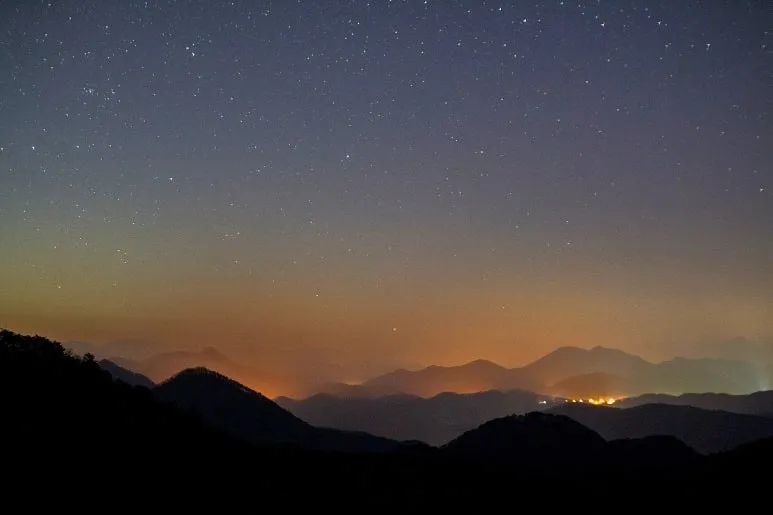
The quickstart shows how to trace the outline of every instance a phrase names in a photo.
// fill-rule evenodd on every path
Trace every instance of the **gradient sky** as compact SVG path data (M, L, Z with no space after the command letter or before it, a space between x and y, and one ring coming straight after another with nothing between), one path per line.
M618 347L651 355L668 355L670 347L739 337L773 343L773 147L770 11L763 2L618 1L275 1L271 2L115 1L0 2L0 327L102 344L126 339L159 349L213 345L234 356L257 361L267 351L339 358L356 376L354 362L368 361L377 368L429 363L454 364L481 357L514 366L563 345Z

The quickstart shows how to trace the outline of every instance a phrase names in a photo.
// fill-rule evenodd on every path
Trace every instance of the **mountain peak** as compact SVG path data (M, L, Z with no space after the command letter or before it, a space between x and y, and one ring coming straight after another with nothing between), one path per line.
M609 351L624 352L619 349L602 346L599 345L595 346L588 350L595 352L602 352Z
M217 372L202 366L197 366L184 369L172 376L164 382L169 382L173 380L192 378L203 376L207 377L211 377L228 381L232 381L231 379Z
M579 353L583 352L587 350L576 346L562 346L557 348L542 357L553 355L570 354Z
M545 355L545 357L553 355L609 355L639 357L620 349L598 345L589 348L585 348L577 346L562 346Z
M588 350L588 352L602 354L606 354L613 355L635 357L640 359L644 359L621 349L617 348L608 347L600 346L594 346Z
M491 420L451 441L445 446L449 451L471 457L482 457L536 463L547 465L559 463L576 462L592 458L606 447L606 442L599 434L566 416L535 412L522 415L513 415Z
M248 432L239 433L234 427L228 428L245 440L255 442L256 438L264 437L269 439L276 438L284 432L296 432L303 429L307 424L285 410L261 394L219 373L203 367L192 367L181 371L159 385L154 390L163 399L174 403L184 408L204 413L208 419L215 420L227 409L232 413L239 413L239 425L229 418L224 424L233 424L241 429L248 426L255 431L251 436Z
M561 347L522 368L528 374L545 384L550 385L574 376L600 372L618 376L629 376L638 372L652 364L640 357L621 350L598 346L588 349L573 347Z
M190 376L201 375L211 375L225 377L217 372L207 368L203 366L198 366L185 369L179 372L176 376L185 376L192 375Z
M496 363L489 360L483 359L476 359L466 364L466 366L480 367L495 368L504 368Z
M397 442L363 433L339 431L334 429L314 427L259 393L221 374L202 367L194 367L182 371L154 389L161 399L197 413L207 422L244 441L255 444L285 444L326 451L379 452L395 449Z
M565 359L570 359L575 357L580 358L597 358L624 359L647 363L646 360L636 355L617 348L606 347L598 345L590 348L585 348L574 346L563 346L556 349L535 361L535 363L543 360L560 358Z
M203 366L197 366L184 369L160 384L165 385L173 384L178 385L182 384L190 386L196 384L198 388L202 388L206 385L212 386L217 385L224 388L228 387L238 389L242 391L262 398L268 400L264 395L251 389L236 381L220 373Z

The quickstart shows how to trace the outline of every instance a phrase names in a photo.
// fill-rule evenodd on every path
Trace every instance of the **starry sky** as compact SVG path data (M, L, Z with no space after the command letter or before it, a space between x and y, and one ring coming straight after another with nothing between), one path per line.
M0 324L8 329L100 344L122 341L157 349L212 345L249 363L276 352L337 362L344 377L418 364L456 364L480 357L513 367L562 345L615 347L665 357L674 347L739 337L773 345L773 140L770 30L773 14L763 1L307 1L50 1L0 1Z

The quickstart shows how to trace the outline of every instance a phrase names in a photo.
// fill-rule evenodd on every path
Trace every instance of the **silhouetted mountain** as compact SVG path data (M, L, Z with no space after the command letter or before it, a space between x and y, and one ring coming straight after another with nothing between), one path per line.
M559 382L550 389L554 394L575 398L624 397L646 393L664 393L694 391L715 391L733 393L748 393L756 390L760 379L753 364L725 360L676 358L665 362L644 366L628 376L624 376L596 373L573 377Z
M768 418L717 411L712 411L686 406L651 404L624 409L614 407L594 406L584 404L567 403L550 409L550 413L565 415L590 428L609 440L625 438L639 438L656 435L669 435L677 438L701 453L714 453L729 450L748 442L773 436L773 420Z
M546 468L592 464L605 461L607 443L600 435L579 423L565 416L535 412L522 415L513 415L492 420L458 437L444 446L443 450L449 454L476 461L481 460L497 462L506 462L512 465Z
M466 393L497 389L501 390L522 389L558 395L551 387L554 383L572 377L595 373L626 376L639 373L652 364L639 357L631 355L619 350L600 347L585 349L574 347L562 347L539 359L521 368L508 369L487 361L480 360L456 367L444 367L432 366L416 371L399 370L373 379L364 383L364 387L373 389L379 392L404 393L427 397L446 392ZM570 392L573 397L577 394Z
M576 510L583 500L597 506L612 494L635 500L640 509L647 500L658 503L689 499L693 508L707 491L713 504L721 494L746 501L754 498L755 489L742 490L752 478L759 479L772 457L773 438L690 464L689 451L671 439L661 437L605 444L598 434L564 417L535 414L489 422L457 439L441 451L412 441L393 448L398 451L366 454L306 452L294 445L250 446L203 422L201 417L159 399L152 391L115 380L90 357L79 358L48 339L0 331L0 405L2 409L0 440L3 444L4 492L6 504L23 496L26 507L34 506L36 499L54 500L60 508L87 507L83 492L150 505L160 499L173 500L178 507L210 501L243 503L273 498L289 509L354 506L360 510L430 506L434 509L492 511L497 503L537 499L568 499ZM205 407L240 428L242 416L224 408L234 407L271 413L271 419L322 441L321 447L331 448L327 440L352 442L339 431L315 429L270 403L268 399L210 371L187 371L170 390L192 407ZM202 393L204 402L186 397L190 392ZM538 481L545 474L564 481ZM647 485L646 496L640 497L643 485ZM699 478L693 485L684 478ZM169 485L184 484L184 490Z
M64 349L60 344L38 336L24 336L3 330L0 334L0 400L3 422L0 426L0 435L4 444L4 461L16 457L33 462L41 456L53 467L71 467L75 464L93 463L98 453L109 450L111 462L124 467L143 467L177 460L182 462L192 458L191 449L196 449L195 459L208 463L221 462L221 456L245 452L244 446L226 435L203 424L200 419L157 401L148 389L133 387L121 381L115 381L109 372L102 369L90 355L82 358Z
M153 391L159 398L200 414L203 419L215 421L220 426L247 441L262 443L276 441L285 441L290 442L296 440L308 430L308 424L286 411L264 396L219 373L200 367L184 370L158 385Z
M254 444L291 444L312 450L354 452L382 452L396 450L399 444L394 441L360 432L349 432L332 429L315 427L300 419L264 396L221 374L200 367L185 370L157 386L154 391L159 398L196 413L213 426L218 427L237 437Z
M367 386L360 384L351 384L336 382L328 382L313 388L314 394L311 395L324 394L345 398L373 398L391 395L394 393L389 389ZM288 398L286 395L282 397Z
M471 394L443 393L428 399L409 395L396 395L373 398L344 398L323 394L300 400L285 398L276 399L277 403L301 418L315 425L348 430L357 430L398 440L419 440L435 445L440 445L489 420L512 414L521 414L550 406L554 403L551 398L524 391L513 390L504 392L493 390Z
M473 392L494 389L504 390L521 389L570 398L628 397L645 393L680 393L692 391L712 391L741 394L760 390L759 385L770 383L773 369L742 362L713 359L692 359L678 358L660 363L652 363L617 349L598 347L583 349L575 347L563 347L521 368L510 369L482 360L455 367L432 366L417 371L399 370L368 380L360 387L350 387L347 396L370 396L402 393L428 397L444 392Z
M623 438L609 441L610 460L620 465L629 466L633 464L640 466L664 466L683 465L696 462L702 455L682 441L675 437L666 435L653 435L636 438Z
M109 360L103 359L98 361L99 366L110 373L114 378L123 381L132 386L140 386L148 388L152 388L156 385L150 379L143 375L124 368L116 364Z
M773 391L762 391L744 395L740 395L709 393L692 393L675 396L664 394L649 394L623 399L616 403L616 407L626 408L649 404L663 404L689 406L710 410L718 410L730 412L771 417L773 413Z
M770 465L773 460L773 438L765 438L741 445L732 450L710 456L702 464L695 479L716 484L733 485L745 485L747 489L745 493L749 498L753 498L758 491L760 480L768 476Z
M757 391L759 382L752 364L734 361L713 359L695 359L677 358L659 363L653 363L615 349L609 349L598 347L588 350L566 347L557 350L523 369L527 374L538 378L545 384L551 385L550 392L557 395L575 398L620 397L654 392L661 393L696 391L716 391L732 393L745 393Z
M391 394L405 393L425 397L430 397L445 392L468 393L497 389L509 388L515 381L510 370L486 360L477 360L460 366L445 367L441 366L432 366L416 371L401 369L377 377L365 382L363 386L368 389Z
M254 390L263 392L270 397L284 391L293 391L293 387L285 379L264 371L260 371L233 361L222 353L210 346L199 351L178 351L156 354L142 360L134 361L121 358L111 358L113 362L124 368L143 374L155 382L159 383L186 369L201 367L218 372L243 384L247 385Z
M478 462L506 464L519 470L527 470L532 477L573 478L587 481L631 479L658 476L677 478L673 471L699 464L703 457L684 443L670 436L650 436L639 439L623 439L608 441L596 432L568 417L549 413L532 412L524 415L515 415L492 420L464 434L440 449L444 452L472 463Z
M653 365L642 358L617 349L612 349L598 346L591 349L583 349L575 347L565 347L559 348L545 356L523 367L520 372L534 381L544 385L553 385L568 378L593 373L599 373L627 377L638 374Z

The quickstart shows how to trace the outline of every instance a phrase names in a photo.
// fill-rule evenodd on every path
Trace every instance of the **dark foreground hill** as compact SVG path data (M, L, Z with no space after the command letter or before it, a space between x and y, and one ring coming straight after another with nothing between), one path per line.
M652 473L653 469L671 474L675 466L686 466L698 462L700 455L682 442L672 437L664 436L654 436L640 439L628 439L608 441L596 432L566 416L539 412L532 412L524 415L514 415L492 420L448 443L442 450L452 455L462 457L470 461L482 461L526 468L549 478L556 477L556 470L573 474L582 474L607 479L609 474L616 474L620 471L643 473Z
M160 461L183 460L194 448L198 459L219 461L219 457L246 449L244 444L203 423L196 417L159 402L147 388L131 386L122 381L116 380L89 355L83 358L73 355L59 344L38 336L30 337L2 331L0 335L0 394L3 422L0 428L6 454L19 452L52 457L52 463L67 463L53 457L93 458L99 451L108 454L111 460L124 466L145 465L145 460L154 457Z
M652 468L636 465L634 482L630 468L609 461L596 470L585 462L580 473L556 460L546 482L542 471L528 463L502 459L518 448L565 449L567 441L590 449L568 449L568 457L583 458L604 444L585 427L566 428L534 418L527 441L514 444L506 439L525 438L525 432L502 430L496 439L467 434L449 450L403 445L395 452L365 453L319 453L281 446L252 445L212 426L190 412L163 401L145 387L134 387L113 378L90 357L78 358L47 339L0 331L0 443L2 452L3 494L7 505L22 501L27 510L48 505L82 512L119 508L160 508L159 502L174 503L174 509L202 508L216 501L218 510L227 511L234 504L263 512L269 507L295 508L421 511L453 508L476 512L489 511L495 505L540 501L555 506L570 503L572 508L634 498L638 508L661 503L689 502L692 509L708 499L714 505L723 495L734 500L736 509L754 500L755 489L729 480L764 469L773 456L770 441L715 457L699 457L697 462L676 465L673 458L685 450L677 442L648 440L609 445L635 446L637 452L653 456L652 447L666 455L656 464L670 473L651 473ZM476 445L485 446L485 452L475 452ZM614 453L624 457L628 451Z
M499 461L519 465L537 465L554 468L560 465L580 465L598 462L605 454L607 447L607 441L599 435L581 424L563 416L534 412L523 415L514 415L491 420L453 440L443 447L445 451L472 460Z
M573 403L568 403L550 410L551 413L565 415L595 431L608 440L623 438L638 438L655 435L668 435L677 438L702 453L714 453L731 450L743 444L764 438L773 437L773 419L727 412L705 410L688 406L650 404L629 408L620 408Z

